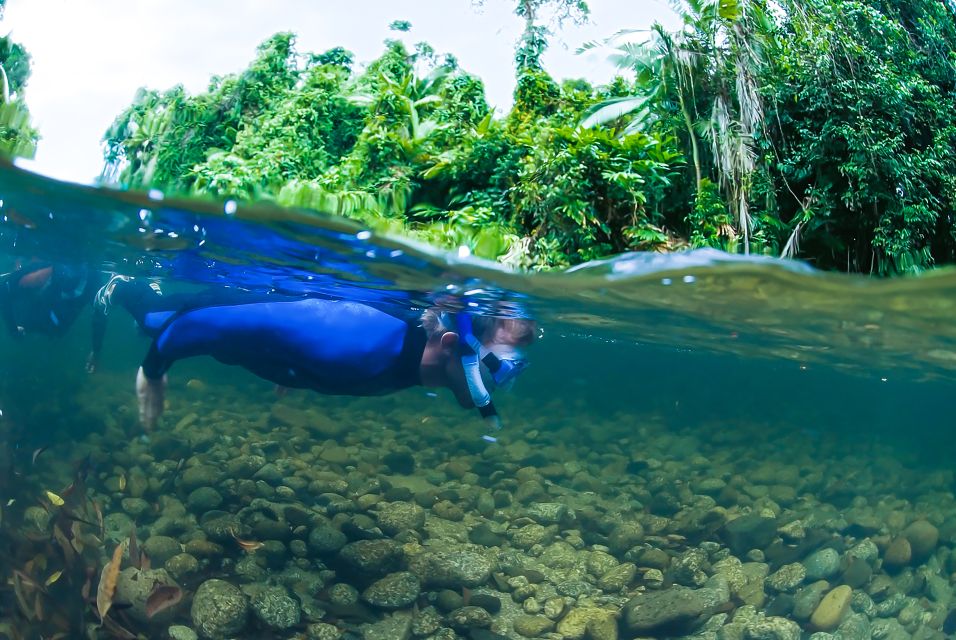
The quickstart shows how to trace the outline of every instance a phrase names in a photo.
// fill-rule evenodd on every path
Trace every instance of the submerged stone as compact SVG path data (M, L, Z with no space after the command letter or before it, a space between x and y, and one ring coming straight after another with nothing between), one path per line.
M257 619L267 627L280 630L287 629L299 623L301 613L298 603L290 597L284 587L267 587L256 590L250 600L251 608Z
M421 586L418 577L409 572L396 572L388 575L381 579L374 582L363 592L362 596L365 601L374 606L385 609L399 609L410 605L418 598Z
M248 600L239 588L223 580L211 579L202 583L197 590L193 599L191 615L194 626L201 636L210 640L225 640L242 631L246 624L248 615Z
M748 514L727 522L722 529L721 534L724 541L736 556L741 556L753 549L763 549L770 545L773 541L777 534L777 519L761 516L757 514Z
M480 586L487 582L493 568L493 562L481 553L465 548L449 548L440 550L430 549L410 558L408 562L408 568L419 577L425 586L456 588L466 587L471 588Z

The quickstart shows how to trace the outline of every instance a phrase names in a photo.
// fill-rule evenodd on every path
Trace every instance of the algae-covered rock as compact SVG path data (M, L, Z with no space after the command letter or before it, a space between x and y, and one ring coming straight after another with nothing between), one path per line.
M239 588L223 580L211 579L201 584L194 595L191 613L193 625L201 636L210 640L224 640L242 631L246 624L248 615L248 600Z
M546 617L538 615L518 615L513 622L513 628L515 632L524 637L529 638L536 638L547 632L551 631L554 627L555 623Z
M766 578L766 585L773 590L779 592L791 592L797 588L803 581L806 577L806 568L800 563L793 563L782 566L775 572Z
M147 555L154 566L162 566L172 557L183 552L182 545L174 538L166 536L154 535L145 540L142 545L143 552Z
M626 603L623 610L625 628L638 635L671 634L687 633L699 626L706 614L719 608L728 602L730 597L730 589L725 579L722 584L700 589L693 589L681 586L674 586L666 590L642 593L634 597Z
M396 541L387 539L379 540L362 540L346 544L339 553L339 559L354 569L370 575L383 575L395 570L399 567L403 554L401 545Z
M609 570L601 576L598 582L598 586L603 590L610 593L614 593L619 592L628 586L635 578L637 571L637 567L632 563L623 563Z
M582 640L588 632L589 625L591 625L597 620L613 619L613 614L603 609L596 607L584 606L586 607L577 607L570 609L566 615L558 622L557 631L562 637L568 640Z
M106 539L115 543L121 542L129 538L133 525L132 519L127 515L121 512L114 512L104 516L104 531Z
M205 486L192 490L187 497L187 507L194 513L201 514L211 510L216 509L223 503L223 498L221 494L212 487Z
M134 567L128 567L120 572L117 580L114 600L118 602L129 603L128 615L141 623L150 622L161 624L170 622L177 615L182 603L173 606L158 612L151 617L147 616L146 605L149 596L157 586L179 586L164 569L141 570Z
M418 598L421 586L418 577L410 572L396 572L388 575L381 579L374 582L363 592L362 596L365 601L374 606L385 609L398 609L412 604Z
M487 628L491 626L491 615L482 608L473 606L464 606L449 613L447 617L449 623L455 628L464 631L480 628Z
M409 559L408 569L417 575L424 586L456 588L466 587L471 588L483 585L490 576L493 566L492 561L480 552L464 547L460 548L451 547L443 549L429 549Z
M218 468L208 465L196 465L185 469L180 477L179 484L180 488L184 491L189 492L200 487L213 487L217 485L222 478L222 474Z
M834 548L826 548L815 552L803 560L807 581L813 581L830 578L840 570L840 554Z
M566 505L559 503L553 503L539 502L528 506L526 510L526 515L533 520L542 525L560 524L568 515L568 509Z
M306 635L309 640L339 640L342 636L342 631L334 625L320 622L308 625L306 629Z
M264 587L255 589L250 600L250 605L254 615L265 626L274 629L281 630L291 628L299 623L301 615L299 604L291 598L283 587Z
M760 618L745 625L745 637L749 640L800 640L802 632L800 626L791 620L781 617L771 617Z
M199 562L197 558L187 553L179 553L169 558L164 564L164 568L177 580L184 581L196 575L199 569Z
M380 621L372 624L366 625L362 628L362 636L363 640L408 640L410 637L412 622L412 613L404 611L396 611L391 615Z
M310 531L308 538L308 547L315 553L322 555L328 555L336 553L345 546L348 540L344 533L329 524L321 524Z
M378 525L387 535L394 535L402 531L419 529L424 526L426 517L425 510L420 506L412 502L392 502L390 503L379 503L376 515Z
M617 525L610 533L608 537L608 546L613 553L621 554L641 542L644 537L644 530L640 523L636 522L624 522Z
M197 640L198 636L196 632L190 628L182 625L173 625L168 628L167 632L171 640Z

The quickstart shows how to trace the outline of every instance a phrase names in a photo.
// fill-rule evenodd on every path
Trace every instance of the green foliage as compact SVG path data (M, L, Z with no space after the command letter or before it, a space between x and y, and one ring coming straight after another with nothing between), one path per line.
M666 246L668 240L655 213L655 200L668 185L671 165L679 158L668 142L642 133L621 139L606 131L564 126L539 130L526 144L533 152L523 159L513 200L516 217L545 248L545 254L536 256L539 262L565 264L595 259L626 250L654 250Z
M771 6L764 0L686 0L679 5L684 27L672 33L655 24L646 40L618 44L614 59L637 76L636 92L599 103L586 114L585 126L606 125L626 136L635 131L656 131L676 136L687 156L694 160L677 184L676 202L690 204L689 216L664 215L673 228L680 229L693 244L804 257L822 267L882 273L913 271L956 259L956 236L951 215L956 205L956 16L951 6L931 0L785 0Z
M212 81L208 92L190 97L177 87L162 93L143 90L107 133L107 176L126 185L243 198L273 198L283 204L308 207L353 217L375 229L398 232L445 247L468 246L475 255L516 265L538 267L569 264L623 250L660 247L669 241L657 211L673 166L681 162L671 140L647 133L621 138L605 132L581 130L567 124L608 93L579 80L558 85L541 68L523 70L513 113L496 121L486 101L483 83L422 43L410 54L399 41L387 41L384 53L359 74L351 73L352 56L342 49L304 57L309 63L299 69L291 35L279 34L262 45L248 70Z
M408 32L412 26L410 22L405 20L396 20L391 22L389 26L390 30L401 32Z
M341 47L336 47L320 54L311 54L309 57L310 66L316 65L329 66L338 66L350 71L354 62L354 54L351 52Z
M40 135L32 125L30 113L23 96L25 87L31 73L31 56L20 44L14 42L8 37L0 37L0 94L0 153L8 156L33 158ZM0 2L0 15L4 6Z
M687 221L690 231L689 241L692 247L710 247L733 251L736 247L737 234L734 228L732 218L717 186L708 179L703 179L700 188L695 194L695 200Z
M208 92L190 97L180 88L140 92L107 134L107 177L127 185L245 198L266 198L351 216L376 229L403 233L445 247L468 246L477 255L531 268L563 266L624 251L703 246L808 259L820 267L881 273L905 272L956 261L956 18L953 6L933 0L702 0L678 2L683 26L673 33L656 24L639 42L616 41L615 61L633 74L600 88L575 80L558 83L541 67L550 19L586 19L586 4L572 0L516 0L515 9L526 25L516 49L516 90L512 112L497 120L487 104L483 83L424 42L409 50L398 40L387 40L384 53L358 73L351 53L339 47L321 54L297 55L291 34L278 34L263 44L247 70L211 81Z

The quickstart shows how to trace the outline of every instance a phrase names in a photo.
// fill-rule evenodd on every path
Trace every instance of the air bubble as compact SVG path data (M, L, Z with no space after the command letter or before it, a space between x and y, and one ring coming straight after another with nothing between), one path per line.
M370 239L372 235L371 231L367 230L363 230L356 234L356 238L361 241L364 241Z
M469 247L463 245L459 247L457 253L459 258L463 259L467 258L471 255L471 251Z
M238 208L238 203L234 200L228 200L224 206L224 213L231 216L235 214Z
M164 198L164 193L157 189L150 189L148 192L147 197L152 200L157 201L162 201Z
M686 284L691 284L695 282L696 281L696 277L692 275L687 275L683 276L682 281Z
M140 209L138 213L140 220L145 222L149 216L150 215L150 211L146 209Z

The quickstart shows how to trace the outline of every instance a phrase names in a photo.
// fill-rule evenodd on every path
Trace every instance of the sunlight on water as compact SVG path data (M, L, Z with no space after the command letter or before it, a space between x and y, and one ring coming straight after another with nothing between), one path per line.
M91 295L75 309L78 319L42 316L62 336L18 335L15 321L4 339L0 372L0 537L3 543L0 632L11 638L93 637L320 638L791 638L939 638L952 627L956 546L952 426L956 400L956 271L942 270L917 278L880 280L817 272L803 264L701 251L677 255L633 254L556 273L522 274L474 259L466 246L448 255L377 235L347 220L263 204L216 203L58 184L5 166L0 173L0 261L8 274L18 262L66 265L104 284L111 273L158 284L166 295L223 288L286 301L315 297L537 320L542 337L527 350L532 364L511 393L494 393L505 428L492 434L474 411L461 410L448 390L417 387L381 397L359 398L280 390L247 372L206 358L187 358L170 369L162 418L145 434L137 407L136 372L151 346L119 307L113 308L101 358L88 364ZM8 325L22 310L3 311Z

